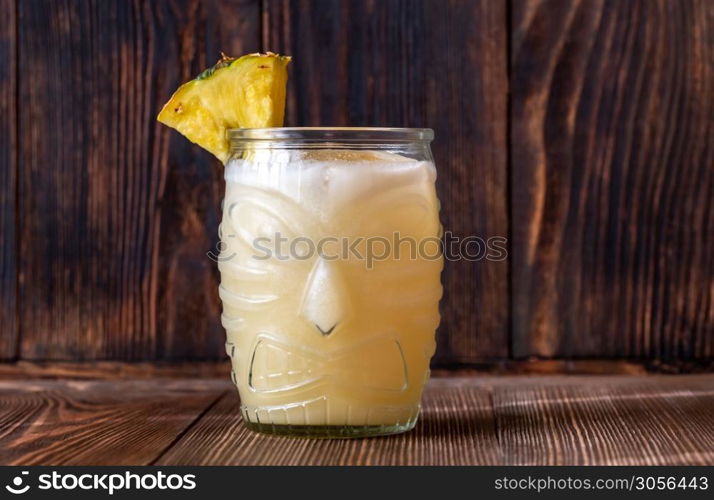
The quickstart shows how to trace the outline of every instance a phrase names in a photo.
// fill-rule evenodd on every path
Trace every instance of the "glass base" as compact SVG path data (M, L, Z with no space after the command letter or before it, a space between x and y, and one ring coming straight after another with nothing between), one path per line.
M382 436L406 432L414 428L417 418L415 418L407 422L389 425L287 425L264 423L257 423L244 420L246 427L253 431L261 433L305 438L328 439L356 438Z
M356 438L387 435L405 432L414 428L420 412L420 405L361 405L353 406L348 402L336 400L330 400L326 396L305 402L267 406L251 406L241 405L241 415L247 428L253 431L269 434L311 438ZM326 404L331 401L331 405Z

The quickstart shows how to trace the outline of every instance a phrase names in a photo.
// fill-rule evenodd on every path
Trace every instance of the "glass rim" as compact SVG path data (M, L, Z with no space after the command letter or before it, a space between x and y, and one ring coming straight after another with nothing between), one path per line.
M435 133L429 128L362 127L275 127L273 128L259 128L227 129L228 140L238 142L284 141L303 143L327 143L331 142L344 143L397 143L432 142Z

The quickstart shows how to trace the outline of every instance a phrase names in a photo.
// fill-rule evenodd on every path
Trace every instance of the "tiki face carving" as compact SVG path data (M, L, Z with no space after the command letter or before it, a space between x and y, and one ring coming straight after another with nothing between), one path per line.
M439 322L438 303L442 291L439 279L442 262L435 252L435 242L418 247L426 238L436 239L439 231L438 211L433 182L433 167L430 163L406 161L402 163L307 162L303 164L275 163L258 165L242 163L229 166L221 232L222 249L219 265L221 273L220 295L223 302L223 322L228 335L227 350L233 361L234 379L245 402L283 408L297 401L304 405L331 399L410 398L419 394L434 347L434 331ZM395 232L402 242L395 246Z

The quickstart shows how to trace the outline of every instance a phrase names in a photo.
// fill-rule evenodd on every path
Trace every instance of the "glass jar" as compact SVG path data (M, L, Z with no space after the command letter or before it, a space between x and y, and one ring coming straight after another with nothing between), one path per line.
M226 189L221 227L220 294L223 304L222 322L227 332L226 350L232 360L232 378L240 393L242 417L250 429L270 433L322 437L355 437L396 433L412 429L417 420L423 387L429 376L429 362L435 350L435 331L440 320L438 305L443 290L439 278L443 265L440 240L439 205L435 189L436 173L429 146L434 134L428 129L362 128L273 128L229 130L232 152L225 171Z

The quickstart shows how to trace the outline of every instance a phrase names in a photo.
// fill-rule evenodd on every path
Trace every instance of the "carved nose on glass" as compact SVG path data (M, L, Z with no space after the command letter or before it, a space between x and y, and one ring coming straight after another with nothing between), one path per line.
M342 279L335 263L319 258L316 262L311 271L304 291L300 314L307 321L313 325L316 331L323 336L331 334L345 317L346 311L346 296Z

